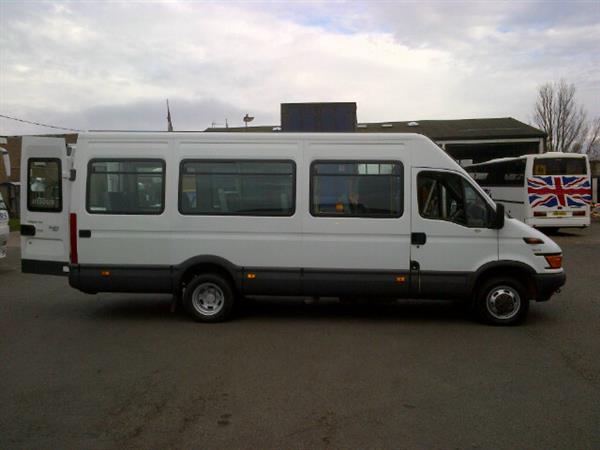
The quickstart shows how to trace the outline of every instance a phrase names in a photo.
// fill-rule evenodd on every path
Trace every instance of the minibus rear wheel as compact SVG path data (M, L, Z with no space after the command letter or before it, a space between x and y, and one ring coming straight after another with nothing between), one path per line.
M476 299L476 307L479 318L484 322L496 325L514 325L523 321L527 314L529 306L529 301L526 288L518 279L512 278L504 278L494 277L484 282L478 291Z
M185 289L183 301L186 309L197 321L206 322L220 322L228 319L231 315L233 308L235 297L234 292L228 280L217 274L209 273L205 274L201 274L192 279Z

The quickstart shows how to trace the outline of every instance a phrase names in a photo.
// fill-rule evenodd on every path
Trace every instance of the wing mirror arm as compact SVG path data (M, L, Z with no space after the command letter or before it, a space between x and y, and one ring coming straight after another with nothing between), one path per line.
M497 203L494 218L493 217L491 228L494 229L502 229L504 225L505 219L505 208L503 204L499 203Z

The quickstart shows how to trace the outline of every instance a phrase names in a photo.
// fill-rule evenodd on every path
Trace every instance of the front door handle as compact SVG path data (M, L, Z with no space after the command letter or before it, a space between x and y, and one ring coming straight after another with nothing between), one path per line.
M426 242L426 234L421 232L413 232L415 233L411 233L411 244L414 245L424 245Z

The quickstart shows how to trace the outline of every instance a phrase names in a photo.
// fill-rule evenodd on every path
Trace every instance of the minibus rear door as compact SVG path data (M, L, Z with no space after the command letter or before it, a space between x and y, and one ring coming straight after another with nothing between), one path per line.
M22 272L27 273L56 274L68 274L69 266L69 227L68 218L69 170L66 166L67 159L65 138L33 137L25 136L22 140L22 151L20 172L22 187L20 204L21 220L21 242Z

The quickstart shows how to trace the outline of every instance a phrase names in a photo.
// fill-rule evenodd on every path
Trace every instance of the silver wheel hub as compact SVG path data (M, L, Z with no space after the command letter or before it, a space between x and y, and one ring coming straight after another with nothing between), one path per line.
M497 286L490 291L486 300L486 305L489 312L494 318L502 320L507 320L516 316L519 312L521 305L521 300L517 291L509 286Z
M218 285L208 282L199 285L195 288L192 294L192 303L195 310L201 314L207 316L212 316L218 314L223 309L225 296L222 289Z

